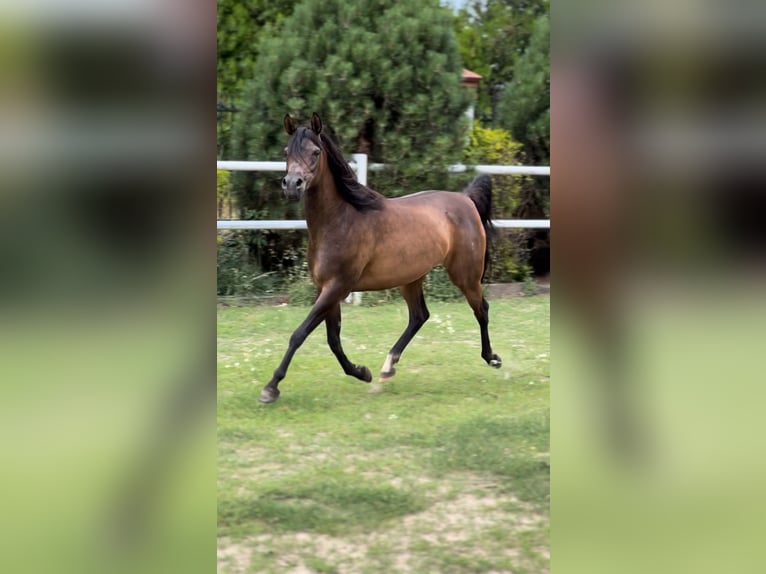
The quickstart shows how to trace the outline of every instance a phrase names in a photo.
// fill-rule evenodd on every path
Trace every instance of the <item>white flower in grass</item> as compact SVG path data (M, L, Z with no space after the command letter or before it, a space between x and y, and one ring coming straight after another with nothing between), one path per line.
M388 418L390 420L394 420L398 419L398 416L395 414L390 414Z

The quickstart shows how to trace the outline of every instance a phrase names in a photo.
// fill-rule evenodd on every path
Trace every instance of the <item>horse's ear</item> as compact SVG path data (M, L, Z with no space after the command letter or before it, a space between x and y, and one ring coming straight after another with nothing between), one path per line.
M319 115L315 111L312 115L310 126L312 130L318 135L322 132L322 122Z
M293 119L291 118L289 114L286 114L284 118L284 128L287 134L291 135L295 132L297 128L295 123Z

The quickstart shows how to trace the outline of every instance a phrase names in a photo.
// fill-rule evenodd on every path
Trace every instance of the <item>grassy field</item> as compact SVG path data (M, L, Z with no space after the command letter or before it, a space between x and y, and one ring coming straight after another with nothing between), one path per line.
M491 369L481 360L478 326L467 303L429 303L431 318L404 353L392 382L368 385L344 375L326 344L323 325L300 348L281 387L280 401L270 405L260 405L257 397L284 353L289 335L307 313L307 307L235 307L218 309L219 572L310 573L460 573L493 572L538 573L549 571L549 298L544 296L491 301L490 328L494 349L505 362L500 370ZM406 305L399 303L370 307L344 306L342 340L349 359L372 369L375 379L387 352L406 324Z

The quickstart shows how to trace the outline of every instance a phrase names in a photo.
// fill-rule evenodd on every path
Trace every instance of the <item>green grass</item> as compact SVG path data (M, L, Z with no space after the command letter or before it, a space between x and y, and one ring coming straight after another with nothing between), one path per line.
M397 376L380 390L344 375L326 344L323 325L302 345L280 387L282 397L271 406L258 403L258 396L285 351L290 334L308 312L304 306L219 308L218 315L219 572L282 572L298 567L314 572L543 572L548 570L549 300L544 296L491 301L490 328L494 349L504 360L501 370L490 369L480 358L479 328L466 302L430 303L431 319L410 344L397 367ZM352 362L367 365L376 376L389 349L407 323L406 305L396 303L374 307L343 306L343 346Z

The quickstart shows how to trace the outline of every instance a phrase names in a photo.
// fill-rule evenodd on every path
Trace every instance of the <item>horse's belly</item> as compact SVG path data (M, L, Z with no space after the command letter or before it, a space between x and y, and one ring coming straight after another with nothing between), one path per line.
M427 252L415 253L410 250L404 249L396 253L391 253L374 259L370 261L355 286L355 290L373 290L393 288L411 283L424 276L432 269L444 261L445 252L441 249L432 249Z

